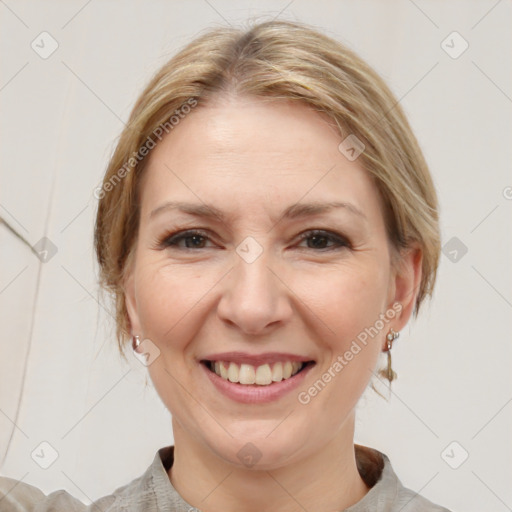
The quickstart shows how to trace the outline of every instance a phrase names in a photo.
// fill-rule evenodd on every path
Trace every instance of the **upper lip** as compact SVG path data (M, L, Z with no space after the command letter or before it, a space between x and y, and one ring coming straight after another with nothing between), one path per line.
M224 352L207 355L201 358L202 361L218 361L233 362L239 364L247 364L255 366L261 365L267 363L292 361L303 362L314 361L311 357L288 353L274 352L270 352L258 354L250 354L242 352Z

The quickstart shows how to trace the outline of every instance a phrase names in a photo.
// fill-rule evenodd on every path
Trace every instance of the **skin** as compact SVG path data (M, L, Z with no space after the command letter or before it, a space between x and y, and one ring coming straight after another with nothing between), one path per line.
M337 148L343 139L328 118L298 103L227 96L193 110L152 152L142 186L140 227L133 263L125 284L128 311L133 334L152 341L161 352L148 368L156 389L172 416L176 458L168 476L185 501L203 511L328 511L344 509L360 500L369 490L357 472L354 450L354 408L370 380L390 327L399 332L411 316L421 272L421 252L412 249L402 254L399 268L393 267L380 199L375 185L357 160L350 162ZM244 405L225 397L210 383L199 361L206 354L238 350L246 353L283 352L306 356L316 362L301 386L273 403ZM298 392L306 390L325 373L365 327L369 327L396 302L403 308L306 406L298 401ZM315 201L340 201L352 204L362 215L343 208L304 218L277 221L288 205ZM198 204L207 203L223 210L228 217L224 222L192 216L167 208L152 216L151 212L166 202L179 200ZM253 237L264 251L253 263L247 263L235 250L247 236ZM203 230L208 238L182 240L178 246L163 246L160 242L170 234L193 228ZM300 233L317 228L346 237L350 244L340 246L328 239L299 239ZM236 454L249 442L256 446L261 456L255 467L246 467Z

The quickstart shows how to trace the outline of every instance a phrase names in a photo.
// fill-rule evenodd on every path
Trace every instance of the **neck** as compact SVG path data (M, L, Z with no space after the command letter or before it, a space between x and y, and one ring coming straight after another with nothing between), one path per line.
M201 510L232 512L243 510L249 512L265 510L267 512L302 512L306 510L314 510L320 512L345 509L359 501L369 490L359 474L356 463L353 441L354 421L353 417L346 423L337 436L307 458L290 465L281 466L268 470L247 469L236 466L219 457L203 444L199 443L173 419L173 426L175 442L173 466L169 470L169 477L174 487L186 502Z

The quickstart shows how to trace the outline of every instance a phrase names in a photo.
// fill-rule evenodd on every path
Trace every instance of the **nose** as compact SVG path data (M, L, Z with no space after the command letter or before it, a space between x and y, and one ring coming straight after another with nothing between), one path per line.
M265 251L257 260L249 263L236 256L235 266L223 281L224 285L222 296L218 304L217 311L219 318L231 326L235 326L243 332L250 335L264 334L280 325L284 325L292 316L293 312L290 300L290 291L284 283L278 271L265 255Z

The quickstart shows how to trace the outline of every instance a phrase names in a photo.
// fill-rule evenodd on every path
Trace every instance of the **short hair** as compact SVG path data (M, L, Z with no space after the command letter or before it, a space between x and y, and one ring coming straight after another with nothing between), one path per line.
M117 338L121 353L130 334L130 327L123 284L136 244L140 212L140 186L151 148L178 123L189 110L200 108L209 100L224 93L296 101L330 117L339 128L341 140L351 136L364 145L364 150L359 156L361 164L373 179L383 205L387 235L395 254L416 244L422 252L422 274L417 293L414 311L415 316L426 296L432 295L440 254L437 196L427 164L399 102L376 72L352 51L339 42L304 24L285 21L270 21L253 25L246 29L227 27L207 29L160 68L137 100L108 165L102 185L94 194L99 199L94 236L96 254L100 269L100 284L113 295L116 311Z

